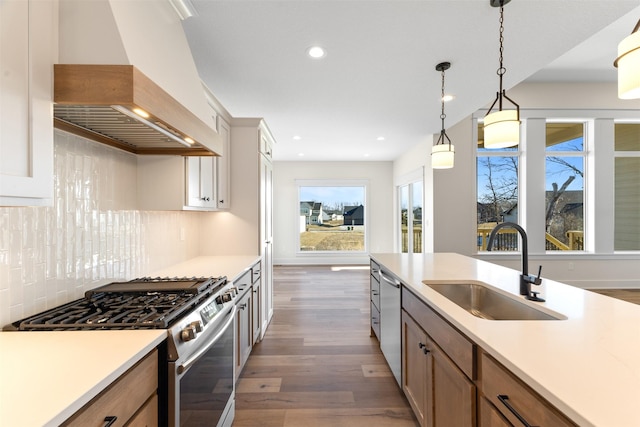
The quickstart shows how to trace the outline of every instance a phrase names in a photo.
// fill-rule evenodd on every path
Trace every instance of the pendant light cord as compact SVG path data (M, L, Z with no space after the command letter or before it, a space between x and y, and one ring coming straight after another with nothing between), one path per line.
M503 111L503 98L506 99L516 107L517 120L519 121L520 119L519 105L506 95L506 91L503 87L503 77L506 72L506 69L503 64L504 58L504 4L510 2L508 1L502 0L498 3L492 0L491 5L495 7L500 6L500 16L499 21L500 25L499 30L499 67L497 70L497 74L499 77L499 90L493 103L489 108L485 116L488 116L492 111L494 107L498 103L498 111Z
M444 91L445 79L445 72L444 68L441 72L441 116L440 114L441 122L441 133L445 133L445 118L446 118L444 102L445 90Z
M506 69L503 65L503 58L504 48L503 44L504 40L504 6L501 1L500 12L500 16L499 23L500 21L499 36L499 67L497 71L499 78L499 110L502 110L503 106L502 104L503 84L503 76L506 72Z

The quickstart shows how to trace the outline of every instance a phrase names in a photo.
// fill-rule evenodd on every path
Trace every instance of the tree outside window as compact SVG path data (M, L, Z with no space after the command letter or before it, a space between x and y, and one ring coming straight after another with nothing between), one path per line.
M477 249L481 251L486 250L488 236L498 223L505 222L518 222L518 191L519 187L518 176L519 154L516 148L494 149L489 150L484 148L483 139L482 125L478 125L478 132L479 137L477 159L477 192ZM507 229L498 236L495 245L494 250L518 251L518 235Z
M545 186L545 247L547 251L562 250L584 250L584 164L585 160L584 139L584 123L554 123L546 123Z

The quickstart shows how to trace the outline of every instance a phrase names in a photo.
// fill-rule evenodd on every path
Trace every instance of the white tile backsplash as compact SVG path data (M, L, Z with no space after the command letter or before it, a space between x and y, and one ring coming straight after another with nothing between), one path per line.
M214 213L186 212L153 212L136 210L137 159L135 155L81 138L61 131L55 131L55 153L54 202L52 207L0 207L0 327L25 317L83 296L85 291L114 280L130 279L198 255L200 220Z

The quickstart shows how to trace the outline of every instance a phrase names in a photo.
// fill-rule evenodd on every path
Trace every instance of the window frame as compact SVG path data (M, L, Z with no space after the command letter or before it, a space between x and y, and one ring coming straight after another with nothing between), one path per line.
M368 204L369 196L369 180L363 179L320 179L316 180L302 179L296 179L295 184L297 193L296 214L297 219L300 215L300 191L301 187L363 187L364 225L364 247L362 251L342 251L338 250L324 251L302 251L300 244L300 236L299 225L296 220L295 228L296 226L296 256L303 257L333 256L337 255L344 256L353 256L360 257L364 254L369 254L369 232L370 225Z
M595 255L623 255L636 256L640 251L615 251L613 246L614 210L614 197L612 189L614 188L614 123L640 123L637 112L632 110L617 110L595 109L589 110L563 109L520 109L520 117L522 122L521 133L521 142L518 148L521 158L519 186L519 203L524 204L519 212L520 223L527 231L529 239L529 254L537 254L580 258ZM527 147L527 140L534 140L545 137L543 124L552 121L585 122L584 149L586 153L585 162L584 192L585 192L584 251L544 251L544 234L540 234L538 230L544 229L544 221L526 221L540 215L539 205L526 182L535 182L535 177L540 178L540 170L544 171L545 147ZM484 116L487 110L480 110L472 115L473 131L473 140L477 141L477 124ZM488 251L475 251L479 255L488 255ZM477 163L478 152L477 147L474 151L474 157ZM539 158L534 160L536 150ZM477 187L477 170L475 178Z

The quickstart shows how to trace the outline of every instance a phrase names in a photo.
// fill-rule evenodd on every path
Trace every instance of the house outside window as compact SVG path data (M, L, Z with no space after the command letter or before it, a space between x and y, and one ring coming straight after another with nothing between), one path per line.
M298 253L361 253L366 252L366 183L362 181L309 181L305 180L298 183L298 206L299 212L298 237Z
M486 251L488 236L498 223L505 222L518 222L519 162L519 152L517 148L490 149L484 149L482 124L478 124L477 172L476 189L477 198L476 202L477 210L477 251ZM518 235L512 229L503 229L494 245L494 250L509 251L518 251Z
M496 222L509 221L517 222L527 230L530 253L608 254L640 251L640 121L635 110L521 110L522 129L520 145L516 148L501 150L484 150L482 143L482 127L477 125L478 147L476 152L477 168L477 251L486 251L486 239ZM519 240L515 234L513 241L497 242L493 250L518 250L514 244ZM484 113L480 111L473 116L479 123ZM504 173L507 168L513 172Z

